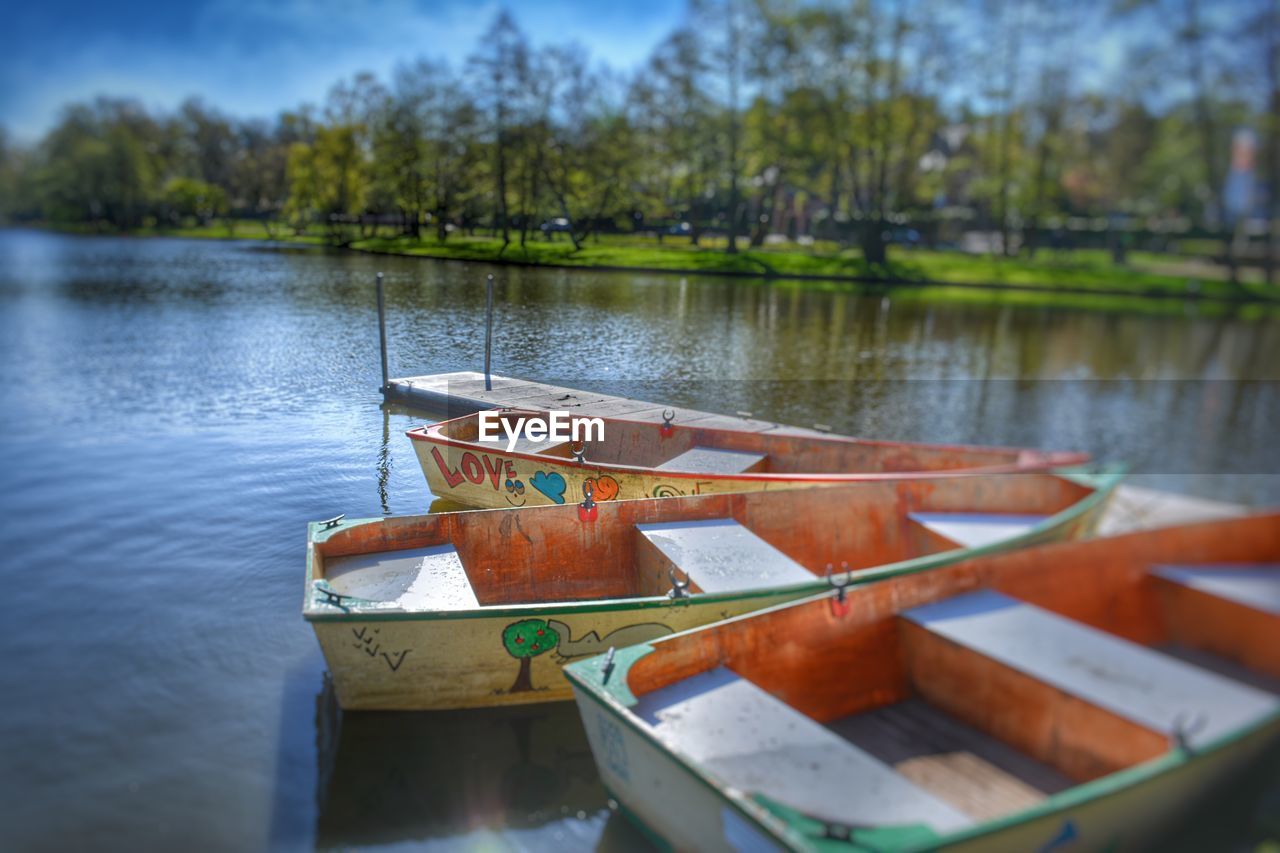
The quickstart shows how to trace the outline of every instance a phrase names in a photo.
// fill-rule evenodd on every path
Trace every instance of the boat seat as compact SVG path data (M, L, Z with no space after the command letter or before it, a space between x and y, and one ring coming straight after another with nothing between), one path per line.
M968 826L973 822L957 809L919 787L889 766L730 670L720 666L639 697L633 712L652 727L653 734L670 748L684 754L734 789L761 794L812 816L847 825L899 825L926 824L940 833Z
M551 442L544 440L534 441L521 434L516 440L512 450L514 452L549 455L566 458L570 456L569 446L570 442ZM511 432L504 428L501 438L495 446L505 452L511 439Z
M1150 568L1168 640L1177 647L1202 651L1274 679L1280 679L1280 644L1274 640L1280 630L1280 565L1270 564L1161 565Z
M1193 747L1205 744L1240 727L1280 711L1280 698L992 590L983 590L905 611L903 618L946 641L979 654L1067 694L1160 734L1171 736L1181 727Z
M916 512L907 514L909 518L929 530L963 547L979 547L996 543L1027 532L1045 520L1049 516L1029 514L965 513L951 512Z
M762 471L768 455L740 451L698 446L694 447L658 465L655 470L675 471L727 475Z
M405 610L450 610L476 608L480 606L456 549L451 544L422 548L329 558L325 562L325 579L337 593L374 601L389 602Z
M1280 615L1280 565L1252 565L1228 564L1224 565L1162 565L1151 568L1151 574L1172 584L1192 589L1213 597L1272 615Z
M814 582L815 575L784 553L732 518L697 521L645 523L635 525L638 534L647 547L638 548L636 561L642 577L651 583L648 590L669 588L668 568L673 567L689 579L698 591L712 593L745 591Z

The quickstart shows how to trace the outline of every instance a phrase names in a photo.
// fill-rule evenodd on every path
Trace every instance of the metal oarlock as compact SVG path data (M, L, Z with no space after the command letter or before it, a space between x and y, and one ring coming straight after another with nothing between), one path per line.
M851 583L851 573L847 561L842 561L841 566L841 570L844 574L845 578L843 582L837 582L833 574L833 564L828 563L826 567L825 578L828 584L837 591L836 599L843 603L845 600L845 590Z
M691 583L690 577L686 576L682 582L676 576L674 568L668 567L668 574L673 588L668 593L668 597L674 600L689 599L688 589Z
M580 520L584 522L588 522L595 521L598 515L598 507L596 503L593 499L593 488L591 483L584 481L583 488L584 500L578 504L578 509Z
M1187 754L1191 754L1195 751L1190 742L1191 737L1200 732L1207 725L1208 719L1203 713L1189 716L1183 712L1178 712L1173 722L1170 738L1175 747Z
M849 612L849 604L846 598L846 590L852 583L852 574L846 561L842 561L841 569L844 574L844 581L838 582L835 578L833 571L833 564L828 563L825 572L825 577L829 586L836 590L836 595L830 599L830 604L833 615L841 618Z
M586 441L580 441L576 449L571 442L569 447L575 461L579 464L585 464L585 455Z
M660 428L660 433L663 437L667 437L673 434L674 430L672 421L674 420L675 414L674 410L670 409L664 409L663 414L663 422Z

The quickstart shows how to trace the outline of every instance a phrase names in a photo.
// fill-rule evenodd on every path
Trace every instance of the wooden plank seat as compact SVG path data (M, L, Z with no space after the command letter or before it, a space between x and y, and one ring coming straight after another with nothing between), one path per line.
M988 589L904 611L901 617L935 637L982 656L1059 691L1168 738L1181 731L1191 746L1201 745L1280 710L1280 698L1163 654Z
M570 447L570 442L551 442L544 440L534 441L527 438L523 433L517 437L512 452L540 454L567 458L571 456ZM501 438L499 443L495 445L506 451L511 434L504 424Z
M692 582L691 590L711 593L744 591L813 582L815 576L796 561L732 518L711 520L636 524L636 529L642 541L637 551L636 565L646 589L652 592L669 587L668 569L673 567Z
M972 822L963 813L916 785L884 763L725 667L718 667L641 696L633 711L652 726L653 733L665 744L682 753L735 789L764 795L807 814L845 825L900 825L925 824L940 832L967 826Z
M756 453L698 446L694 447L656 466L656 470L717 474L726 475L762 471L768 456Z
M1027 532L1046 519L1046 515L946 512L912 512L907 517L929 530L963 547L980 547L1007 539Z
M325 577L332 589L340 594L380 602L391 602L405 610L447 610L479 607L479 603L456 550L451 544L398 551L335 557L326 560Z
M1162 565L1151 568L1151 574L1167 582L1192 589L1225 601L1273 615L1280 615L1280 565L1244 565Z
M1158 565L1149 570L1157 592L1169 642L1183 647L1203 651L1262 673L1273 679L1280 679L1280 646L1273 639L1280 630L1280 565L1205 564L1199 565Z

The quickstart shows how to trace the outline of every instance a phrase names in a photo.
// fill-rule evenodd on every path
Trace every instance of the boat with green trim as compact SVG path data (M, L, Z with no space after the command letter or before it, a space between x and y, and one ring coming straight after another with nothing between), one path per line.
M570 688L559 673L564 663L828 589L827 572L857 580L929 569L977 553L1090 533L1120 475L1115 471L958 476L939 474L864 481L829 488L745 493L541 507L315 523L309 526L304 617L311 623L326 657L343 708L428 710L570 699Z
M1157 849L1174 816L1280 746L1280 512L989 555L778 606L566 666L603 783L626 812L672 848L681 850L988 851Z

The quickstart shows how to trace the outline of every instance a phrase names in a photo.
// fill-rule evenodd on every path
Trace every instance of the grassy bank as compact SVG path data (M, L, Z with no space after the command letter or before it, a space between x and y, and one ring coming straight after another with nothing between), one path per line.
M668 238L660 243L652 237L610 235L588 241L579 251L563 235L549 242L538 234L522 246L516 241L503 250L500 239L454 235L447 241L384 236L353 240L347 247L356 251L489 263L572 268L759 277L812 281L823 286L861 286L921 298L951 301L1044 304L1115 310L1184 310L1183 301L1192 300L1235 307L1253 302L1265 312L1280 304L1280 290L1269 290L1256 280L1234 285L1225 280L1225 272L1173 255L1130 253L1127 264L1116 265L1107 252L1086 250L1063 253L1041 251L1033 260L894 247L888 264L868 264L859 251L819 242L807 246L789 243L725 254L723 240L692 247L686 238ZM209 239L240 239L326 245L326 237L318 228L299 234L282 226L269 231L258 221L196 227L140 230L138 236L168 236Z

